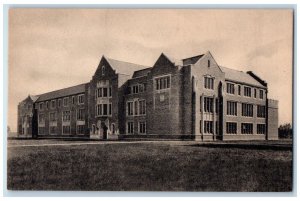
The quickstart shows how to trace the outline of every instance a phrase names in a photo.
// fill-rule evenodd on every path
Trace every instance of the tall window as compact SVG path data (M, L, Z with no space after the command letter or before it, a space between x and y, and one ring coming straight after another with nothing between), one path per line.
M85 109L78 109L77 114L77 120L84 120L85 119L84 116L85 115L84 112L85 114Z
M68 106L69 101L69 97L65 97L63 100L63 105L64 107Z
M70 121L71 111L63 111L63 121Z
M227 101L227 115L230 115L237 116L237 102L229 101Z
M263 90L259 90L259 98L262 99L264 98L264 91Z
M208 60L208 67L210 67L210 60Z
M132 122L127 122L127 134L133 134L134 132L134 123Z
M55 108L56 106L56 100L51 100L51 108Z
M46 109L49 109L49 102L47 100L46 105Z
M134 114L133 111L134 107L133 109L133 102L127 102L127 114L128 116L132 116Z
M251 97L251 88L249 87L244 86L244 96Z
M170 76L163 76L165 77L156 78L155 80L156 86L156 90L159 90L166 89L170 88Z
M253 106L252 104L242 103L242 116L253 117Z
M237 134L237 123L233 122L226 122L226 133L231 134Z
M204 112L212 113L213 111L213 98L208 97L204 97Z
M204 77L204 88L209 89L214 89L214 78L208 77Z
M230 83L227 83L227 93L232 94L236 93L235 92L234 84Z
M80 95L78 95L78 104L84 104L84 95L82 94Z
M144 134L146 133L146 122L139 122L139 133Z
M112 94L111 90L111 87L99 87L101 88L97 88L96 91L96 97L98 98L107 97L111 97L111 92Z
M254 98L258 97L257 96L257 89L254 88Z
M77 134L85 134L85 125L77 125Z
M249 123L242 123L241 126L241 133L244 134L253 134L253 124Z
M134 115L138 115L138 101L136 101L138 100L134 101Z
M213 133L213 121L204 121L204 133Z
M41 123L45 123L45 118L44 114L39 114L38 119L38 121L41 125Z
M266 125L264 124L257 124L257 134L265 134L266 132Z
M61 107L61 104L62 100L60 99L58 99L58 107Z
M63 126L63 134L70 134L71 132L71 127L69 126Z
M44 108L44 103L42 102L43 103L39 103L39 110L43 110Z
M75 104L75 96L72 96L72 104Z
M241 95L241 85L238 85L238 95Z
M144 100L139 100L139 114L141 115L145 115L146 113L146 101Z
M135 94L139 93L139 89L138 85L134 85L133 87L132 85L132 93Z
M265 106L257 105L257 117L265 118L266 116L266 107Z
M112 104L110 103L108 104L97 104L96 107L96 116L108 116L112 115Z
M50 116L50 121L56 121L57 120L56 113L57 112L52 112L48 115Z

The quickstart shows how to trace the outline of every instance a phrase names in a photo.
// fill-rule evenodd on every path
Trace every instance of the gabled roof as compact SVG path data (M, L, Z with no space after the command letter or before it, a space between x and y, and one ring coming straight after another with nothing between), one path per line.
M204 54L200 54L202 55L199 55L183 59L182 58L183 64L183 65L187 65L194 64L201 58L205 55Z
M133 78L142 77L147 76L147 75L151 70L153 68L149 67L151 68L146 68L141 70L135 71L132 77Z
M57 98L62 97L73 95L86 92L85 91L85 86L90 83L86 83L82 84L66 88L58 90L57 90L50 92L39 95L39 99L38 97L37 102L46 101L44 100L49 100Z
M135 71L141 70L145 68L149 68L149 66L146 66L138 64L131 63L117 60L105 57L104 57L113 69L116 70L116 73L127 75L129 75L131 78Z
M182 61L176 58L169 56L168 57L165 53L161 53L161 57L163 55L165 57L171 62L174 63L175 66L182 66Z
M221 70L225 73L225 79L232 81L236 81L242 83L249 84L255 86L262 87L266 87L264 86L250 75L249 74L245 72L232 69L226 67L220 66Z

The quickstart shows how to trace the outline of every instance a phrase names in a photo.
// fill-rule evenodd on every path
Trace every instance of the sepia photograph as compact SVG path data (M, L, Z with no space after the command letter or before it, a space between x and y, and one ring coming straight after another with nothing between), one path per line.
M294 10L286 8L276 9L229 9L198 8L190 9L92 8L12 8L8 9L8 81L7 150L7 190L11 192L20 191L92 191L169 192L293 192L293 108Z

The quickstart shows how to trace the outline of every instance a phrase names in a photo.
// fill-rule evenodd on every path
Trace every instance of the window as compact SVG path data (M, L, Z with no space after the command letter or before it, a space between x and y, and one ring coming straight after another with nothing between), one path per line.
M85 134L85 125L77 125L77 134Z
M105 66L102 66L102 70L101 68L102 72L102 76L106 75L105 74L106 69Z
M127 134L133 134L134 132L134 123L132 122L127 122Z
M237 132L237 123L233 122L226 122L226 133L231 134L236 134Z
M70 134L71 132L71 127L69 126L63 126L63 134Z
M204 97L204 112L212 113L213 111L213 98L208 97Z
M249 123L242 123L241 126L241 133L244 134L253 134L253 124Z
M84 117L85 109L78 109L77 114L77 120L84 120L85 118Z
M213 133L213 121L204 121L204 133Z
M50 126L50 134L56 134L57 132L57 127L55 126Z
M139 103L139 114L141 115L145 115L146 113L146 101L144 100L140 100Z
M146 91L146 84L145 83L143 84L139 84L139 92L141 93L145 91Z
M134 115L138 115L138 101L134 101Z
M127 114L128 116L132 116L133 114L133 102L127 102Z
M39 114L38 118L38 122L41 123L45 123L45 118L44 114Z
M46 109L49 109L49 102L47 100L46 105Z
M155 80L156 86L156 90L159 90L166 89L170 88L170 76L163 76L165 77L156 78Z
M83 95L78 95L78 104L84 104L84 95L82 94Z
M204 88L209 89L214 89L214 78L208 77L204 77Z
M132 85L132 92L133 94L137 94L139 91L138 85L134 85L133 87Z
M45 133L45 127L38 127L38 134L40 135L44 135Z
M63 100L63 106L66 107L68 106L69 101L69 97L65 97Z
M75 104L75 96L72 96L72 104Z
M70 121L71 111L63 111L63 121Z
M108 104L97 104L96 107L96 116L108 116L112 115L112 104L110 103Z
M265 134L266 132L266 125L264 124L257 124L257 134Z
M235 92L234 84L230 83L227 83L227 93L232 94L236 93Z
M210 60L208 60L208 67L210 67Z
M251 97L251 88L250 87L246 87L245 85L244 90L244 96Z
M253 106L252 104L242 103L242 116L253 117Z
M256 98L257 94L257 89L254 89L254 98Z
M56 112L52 112L48 115L50 116L50 121L56 121L57 119Z
M241 85L238 85L238 95L241 95Z
M103 87L99 87L101 88L96 89L96 98L104 97L108 97L109 94L109 97L111 97L111 88ZM108 90L109 88L110 90Z
M55 108L56 106L56 100L52 100L51 103L51 108Z
M139 122L139 133L144 134L146 133L146 122Z
M103 97L108 97L108 88L103 88Z
M42 110L44 109L44 103L42 102L43 103L39 103L39 109Z
M109 97L112 97L112 87L109 87Z
M237 116L237 102L229 101L227 101L227 115L230 115Z
M266 107L265 106L257 105L257 117L265 118L266 116Z
M61 101L63 100L59 99L58 102L58 107L61 107Z
M259 98L262 99L264 98L264 91L263 90L259 90Z

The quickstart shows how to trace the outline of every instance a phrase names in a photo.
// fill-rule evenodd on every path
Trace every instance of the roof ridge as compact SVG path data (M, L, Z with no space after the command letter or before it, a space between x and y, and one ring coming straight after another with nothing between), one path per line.
M78 87L78 86L87 84L90 82L84 82L86 83L79 84L72 86L59 89L51 91L37 95L35 96L39 96L54 92L56 92L62 90L68 89L74 87Z
M123 61L111 58L105 56L106 59L110 60L114 60L114 61L126 63L136 65L148 67L150 66L142 65L143 64L138 64L126 61Z

